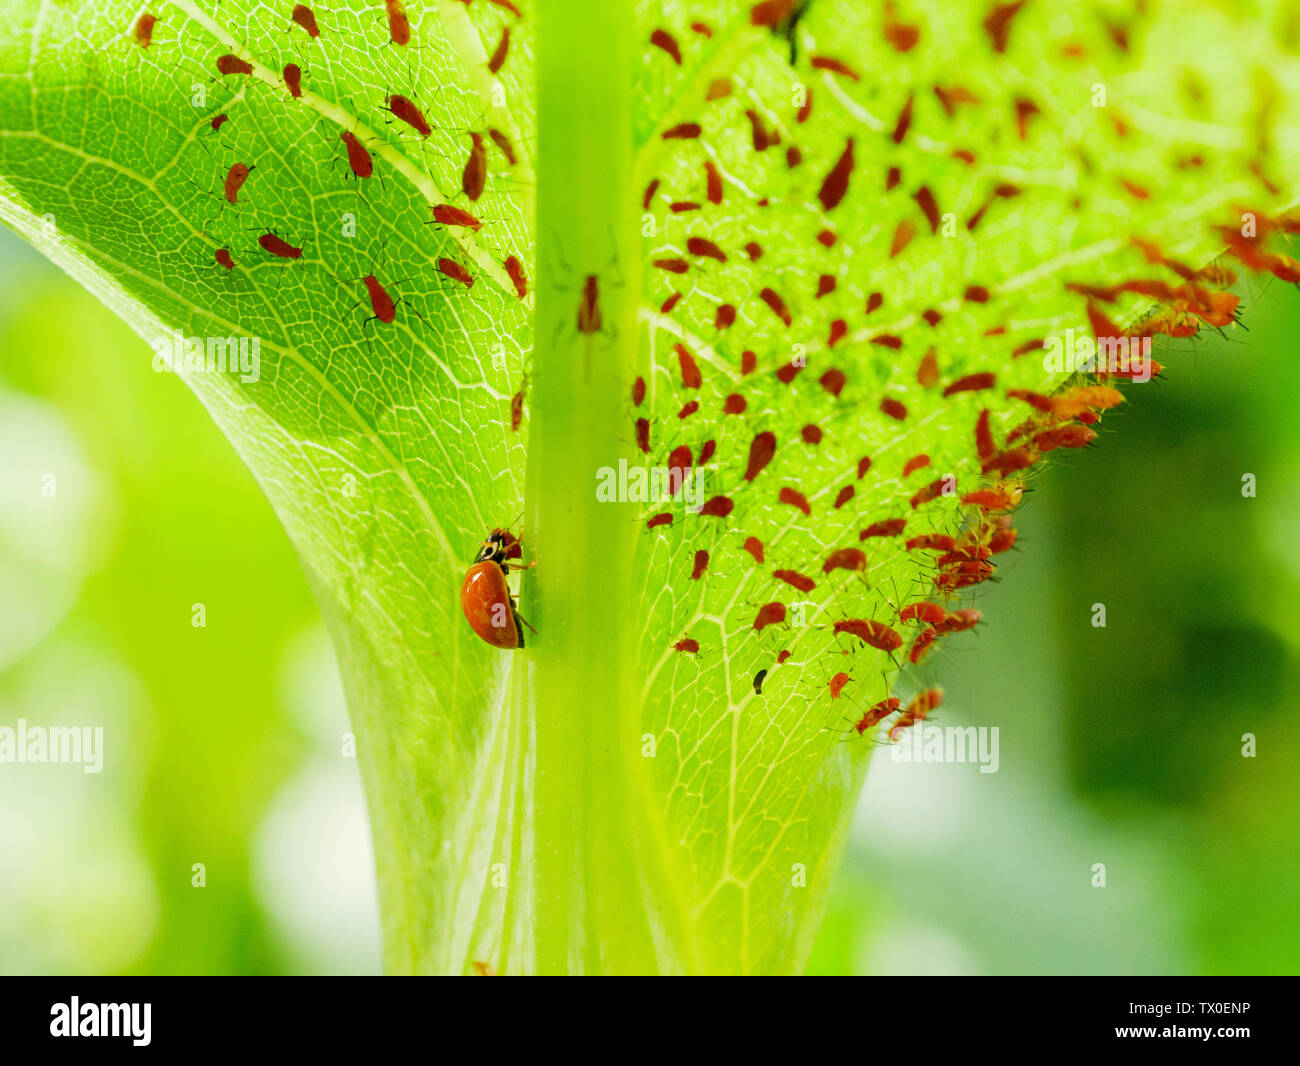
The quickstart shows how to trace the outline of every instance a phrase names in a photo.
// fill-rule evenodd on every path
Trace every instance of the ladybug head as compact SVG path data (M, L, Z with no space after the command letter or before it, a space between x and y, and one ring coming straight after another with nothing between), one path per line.
M494 561L499 564L509 559L522 557L521 547L518 540L510 531L503 529L494 529L482 544L474 562Z

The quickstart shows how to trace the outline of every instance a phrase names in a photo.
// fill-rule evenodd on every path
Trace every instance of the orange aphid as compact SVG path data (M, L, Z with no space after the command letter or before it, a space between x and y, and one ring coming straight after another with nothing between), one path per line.
M1125 401L1123 393L1111 387L1102 385L1092 385L1073 388L1053 398L1051 413L1063 418L1073 418L1087 410L1104 411Z

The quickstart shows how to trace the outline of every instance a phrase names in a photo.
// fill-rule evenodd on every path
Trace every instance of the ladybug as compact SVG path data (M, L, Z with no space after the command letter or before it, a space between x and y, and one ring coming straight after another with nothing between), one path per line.
M522 557L520 540L507 530L495 528L482 544L473 564L466 574L461 591L461 604L465 615L475 633L486 642L498 648L524 648L523 627L532 628L517 612L515 601L507 582L509 569L526 569L536 564L512 564L508 560Z

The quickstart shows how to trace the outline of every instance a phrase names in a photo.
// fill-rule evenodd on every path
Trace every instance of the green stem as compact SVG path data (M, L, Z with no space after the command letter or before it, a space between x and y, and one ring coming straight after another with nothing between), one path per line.
M639 248L636 224L631 133L634 19L628 5L551 0L539 12L537 80L539 99L537 318L533 361L525 544L539 566L529 574L525 613L539 630L531 642L523 696L532 724L531 823L526 825L525 869L513 872L511 889L529 897L532 905L509 911L528 928L510 931L510 942L526 944L527 968L543 973L651 972L683 968L669 956L680 937L663 932L665 879L653 858L638 792L643 765L637 706L628 669L635 658L635 621L607 590L632 588L631 568L638 527L636 512L623 504L596 502L597 470L617 465L630 433L627 396L636 365ZM601 327L597 333L578 329L586 279L596 277Z

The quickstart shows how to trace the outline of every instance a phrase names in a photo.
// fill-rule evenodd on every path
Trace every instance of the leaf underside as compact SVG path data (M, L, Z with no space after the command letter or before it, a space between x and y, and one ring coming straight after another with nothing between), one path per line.
M974 603L978 588L943 590L935 553L905 548L913 536L971 537L989 518L959 497L1000 482L977 454L975 426L983 410L999 451L1057 424L1008 390L1052 394L1078 382L1043 360L1042 341L1072 332L1185 332L1224 312L1227 270L1203 272L1248 211L1261 218L1260 243L1234 244L1233 268L1289 273L1270 220L1293 202L1300 24L1285 4L1262 4L1248 19L1203 3L1005 5L814 0L792 24L764 25L783 5L648 3L606 17L631 41L632 175L591 206L641 233L633 264L578 241L536 153L563 147L568 131L538 128L538 24L582 55L607 46L577 3L408 3L411 43L394 44L383 4L354 1L316 10L319 39L290 20L291 4L161 2L148 48L135 40L136 5L9 2L0 45L0 214L125 318L144 337L259 337L260 377L187 372L186 380L255 472L297 547L340 652L371 806L390 968L468 973L477 960L506 973L556 970L797 972L809 950L873 742L850 725L893 690L919 626L898 619L901 605L926 599L953 611ZM549 507L546 492L524 499L527 452L599 415L576 393L565 407L549 398L545 358L532 359L534 302L564 309L558 351L589 358L594 340L576 325L589 272L608 303L634 302L634 329L598 342L620 387L619 428L593 449L606 463L696 469L704 514L684 497L601 510L595 469L545 472L590 486L588 511L554 519L608 530L631 561L624 571L536 545L539 568L514 582L528 617L564 582L609 626L609 647L572 656L569 703L538 702L530 660L549 655L545 626L521 653L496 651L471 633L456 602L463 573L485 531ZM564 715L576 734L613 710L614 694L584 689L602 654L620 656L616 742L615 772L631 798L598 830L610 843L597 861L653 866L617 901L647 914L647 944L596 950L604 930L527 885L537 856L575 844L534 835L533 805L571 805L598 819L606 771L574 772L532 758L538 721ZM833 629L839 620L870 620L903 638L891 653ZM426 139L384 105L396 93L418 103L432 130ZM572 276L535 282L538 246L555 246ZM464 171L480 141L487 170L481 197L464 192ZM473 212L482 228L428 224L440 203ZM395 300L393 322L372 318L368 274ZM342 132L367 150L374 175L354 175ZM560 951L542 947L533 930L573 922ZM214 60L227 52L252 63L252 75L218 75ZM232 205L222 195L233 163L253 167ZM598 185L605 160L586 152L568 163ZM277 259L257 240L272 231L303 254ZM905 670L901 698L927 686L924 665ZM530 281L522 300L504 264L513 255ZM861 539L863 529L901 518L903 533ZM944 394L949 384L990 373L992 386ZM289 95L283 69L301 67L303 95ZM946 476L957 492L912 501ZM1009 446L1005 438L1030 416L1041 421ZM452 260L472 287L437 265ZM488 69L509 30L504 62Z

